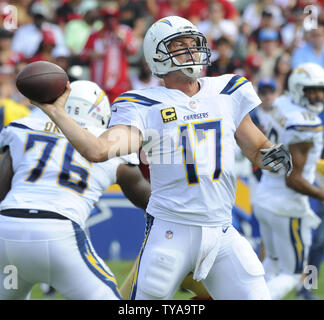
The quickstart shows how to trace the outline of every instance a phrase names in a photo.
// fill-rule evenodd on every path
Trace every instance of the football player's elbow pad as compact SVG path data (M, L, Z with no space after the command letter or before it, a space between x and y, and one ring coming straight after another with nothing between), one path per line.
M263 155L262 159L262 163L264 166L268 166L270 167L272 172L278 172L281 168L285 168L286 174L286 176L289 176L293 168L291 155L287 148L287 147L282 144L278 144L266 149L260 149L261 154Z

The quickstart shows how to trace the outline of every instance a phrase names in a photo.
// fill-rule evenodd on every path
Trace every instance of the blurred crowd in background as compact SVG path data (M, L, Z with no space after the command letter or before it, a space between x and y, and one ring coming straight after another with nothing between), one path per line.
M0 2L1 27L0 32L0 103L15 104L15 108L30 103L16 90L15 81L17 73L28 63L41 60L53 62L61 66L68 74L70 80L84 79L94 81L104 89L112 101L125 90L141 88L158 84L159 80L152 76L143 58L142 43L146 30L155 21L168 15L178 15L191 20L206 37L212 52L212 64L204 70L206 75L215 76L227 73L235 73L247 77L257 89L261 80L268 79L276 96L285 91L287 77L293 68L302 62L315 62L324 67L324 0L253 0L124 0L108 1L96 0L18 0Z

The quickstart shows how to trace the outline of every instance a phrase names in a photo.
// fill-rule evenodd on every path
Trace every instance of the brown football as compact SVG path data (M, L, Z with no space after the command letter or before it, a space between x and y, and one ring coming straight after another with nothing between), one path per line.
M56 100L65 90L68 77L66 73L62 68L55 64L45 61L38 61L29 64L22 69L17 76L16 81L16 85L19 91L25 96L31 100L42 103L50 103Z

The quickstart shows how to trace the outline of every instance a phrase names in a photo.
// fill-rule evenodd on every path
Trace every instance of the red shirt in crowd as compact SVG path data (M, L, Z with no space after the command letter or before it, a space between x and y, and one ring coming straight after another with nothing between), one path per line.
M130 54L135 54L138 49L138 44L133 36L132 31L128 26L122 25L118 25L114 31L102 30L91 34L85 46L81 56L85 59L89 60L91 75L91 80L97 83L107 94L111 103L122 93L131 89L131 86L128 71L129 67L127 57ZM91 55L92 51L101 55L92 59Z
M211 2L207 0L193 0L190 5L188 11L188 17L190 18L197 17L198 15L200 21L208 19L208 14L209 16L208 9L208 2ZM214 1L219 3L223 6L224 12L224 19L234 19L238 17L239 13L233 4L227 0L214 0Z

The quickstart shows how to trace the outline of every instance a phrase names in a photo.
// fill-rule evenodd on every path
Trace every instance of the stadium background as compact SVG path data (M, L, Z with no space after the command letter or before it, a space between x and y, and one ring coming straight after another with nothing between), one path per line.
M147 0L118 0L114 1L100 0L9 0L0 2L0 129L13 120L27 115L34 107L16 90L15 81L17 73L28 63L41 60L51 61L61 66L67 73L71 81L79 79L95 80L109 95L110 101L126 90L156 85L160 81L151 76L143 59L143 52L141 46L145 32L150 24L162 17L170 15L178 15L190 19L207 37L212 53L212 66L203 71L210 77L225 73L236 73L247 77L256 88L261 79L270 78L276 82L276 95L284 93L288 75L296 63L310 61L318 63L324 67L324 0ZM88 231L98 253L110 265L120 281L126 274L142 243L145 224L143 211L134 207L121 193L117 185L110 187L101 198L88 221ZM233 225L247 237L258 254L260 254L260 242L258 226L253 214L250 199L255 182L252 168L238 152L237 172L238 176L236 203L233 212ZM109 41L104 45L99 30L109 31ZM316 47L318 55L314 56L310 53L310 47ZM103 62L102 68L97 68L100 58ZM34 298L41 298L36 288ZM324 287L320 277L319 288ZM315 292L324 300L324 294ZM318 204L313 201L312 205L315 209Z

